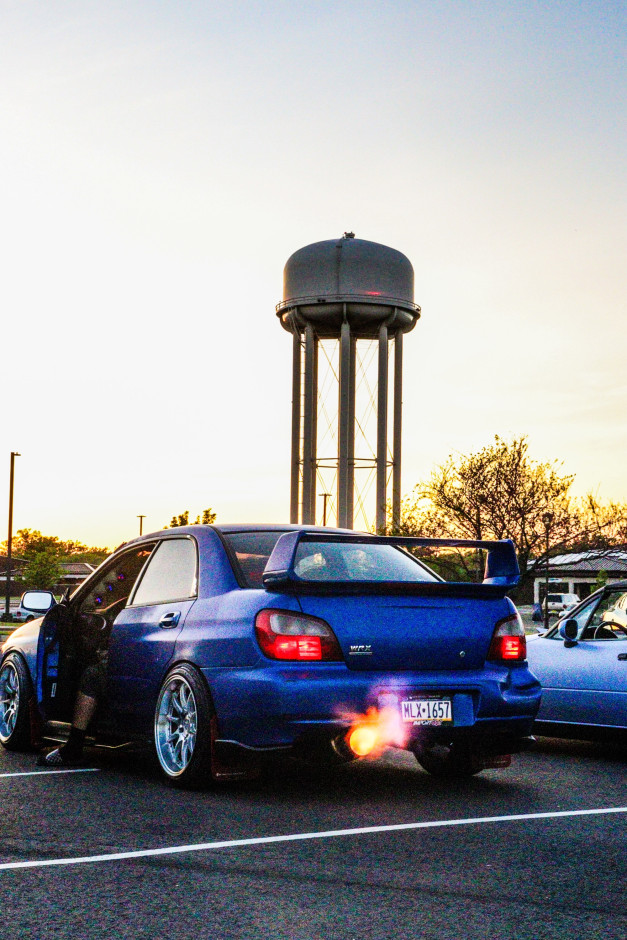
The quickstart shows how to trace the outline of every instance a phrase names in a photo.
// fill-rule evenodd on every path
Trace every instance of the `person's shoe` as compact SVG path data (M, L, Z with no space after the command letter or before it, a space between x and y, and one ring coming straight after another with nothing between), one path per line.
M37 766L54 767L59 767L74 766L82 762L83 757L82 752L78 753L70 753L64 752L63 745L46 754L39 755L37 762Z

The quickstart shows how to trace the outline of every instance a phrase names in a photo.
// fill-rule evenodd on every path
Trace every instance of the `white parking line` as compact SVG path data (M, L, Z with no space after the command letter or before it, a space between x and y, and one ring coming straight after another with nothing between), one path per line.
M54 774L67 774L72 773L95 772L99 771L99 768L62 768L58 769L46 769L23 772L0 773L0 778L5 778L29 776L34 776Z
M582 810L564 811L446 820L441 820L337 830L293 834L201 843L161 848L77 857L0 863L0 870L51 867L126 860L196 852L225 848L232 848L363 835L399 831L473 825L491 823L588 816L627 813L627 807L617 807Z

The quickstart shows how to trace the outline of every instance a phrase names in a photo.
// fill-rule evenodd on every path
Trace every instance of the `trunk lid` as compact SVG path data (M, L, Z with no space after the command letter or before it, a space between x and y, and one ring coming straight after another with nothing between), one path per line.
M366 596L325 596L300 594L299 599L303 612L324 619L332 628L340 644L348 667L353 670L376 671L472 670L483 667L496 622L510 612L504 599L491 599L390 595L378 594Z

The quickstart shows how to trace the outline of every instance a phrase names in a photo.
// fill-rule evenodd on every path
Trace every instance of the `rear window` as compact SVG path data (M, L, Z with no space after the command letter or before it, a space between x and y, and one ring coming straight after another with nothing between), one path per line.
M306 541L299 544L296 553L294 571L300 579L311 581L418 582L431 582L439 580L429 569L411 555L401 549L391 545L380 545L369 543L324 542Z
M223 533L223 536L236 558L242 580L248 588L263 588L262 576L268 560L278 539L285 532L275 531L253 532L241 532Z
M439 581L438 577L422 563L405 551L394 546L368 543L354 543L305 541L299 544L295 560L295 572L298 577L307 581L422 582ZM248 588L263 588L262 574L277 541L285 533L281 531L261 532L250 532L222 533L235 556L241 577Z

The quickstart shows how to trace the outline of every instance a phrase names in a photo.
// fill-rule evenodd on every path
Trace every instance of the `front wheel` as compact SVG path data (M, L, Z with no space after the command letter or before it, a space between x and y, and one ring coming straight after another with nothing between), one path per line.
M154 723L154 744L160 766L167 779L173 784L180 787L195 787L209 782L211 775L211 722L213 710L208 691L201 677L193 667L183 664L172 669L165 678L157 701Z
M429 774L442 778L460 778L472 776L484 769L484 764L471 748L457 742L428 745L417 745L414 751L417 761Z
M28 750L31 746L31 734L29 704L32 693L32 684L28 670L22 658L17 653L10 653L0 667L0 742L7 750Z

